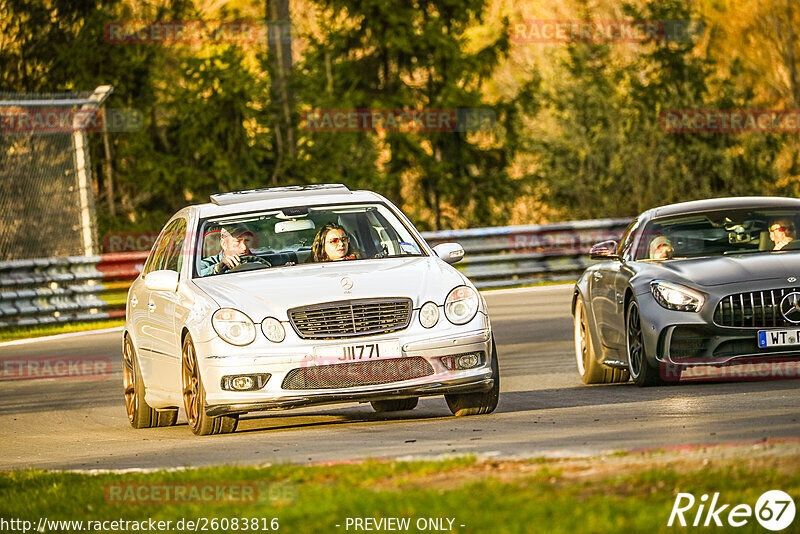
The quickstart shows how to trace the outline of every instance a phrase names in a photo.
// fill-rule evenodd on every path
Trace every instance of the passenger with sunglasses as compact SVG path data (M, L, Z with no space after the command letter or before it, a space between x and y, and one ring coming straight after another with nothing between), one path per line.
M797 243L790 245L794 240L796 235L794 223L787 219L777 219L769 227L769 237L774 242L774 246L773 250L795 249L799 248Z
M319 230L312 245L311 261L316 262L337 261L341 260L356 259L361 257L357 250L352 246L352 240L345 229L341 226L335 223L328 223Z

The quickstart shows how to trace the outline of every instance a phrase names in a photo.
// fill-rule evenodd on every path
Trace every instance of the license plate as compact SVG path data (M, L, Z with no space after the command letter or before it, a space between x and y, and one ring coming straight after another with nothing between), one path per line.
M355 344L320 346L314 348L315 360L319 363L329 364L392 358L396 358L401 356L401 350L399 341L383 341L385 342Z
M764 330L758 331L758 346L761 348L780 346L785 346L800 345L800 329L794 329L792 330Z

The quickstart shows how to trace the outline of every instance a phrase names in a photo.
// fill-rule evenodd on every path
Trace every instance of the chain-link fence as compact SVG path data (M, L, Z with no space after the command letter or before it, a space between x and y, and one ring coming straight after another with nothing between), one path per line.
M91 255L98 251L95 223L91 170L86 130L111 88L104 86L93 92L49 94L34 94L0 93L0 210L0 260L17 260L34 258Z

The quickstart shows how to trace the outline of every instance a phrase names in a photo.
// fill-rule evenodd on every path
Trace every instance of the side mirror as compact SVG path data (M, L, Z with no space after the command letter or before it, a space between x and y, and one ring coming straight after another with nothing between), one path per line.
M618 244L614 239L596 244L591 247L589 254L591 259L606 260L620 259L616 252Z
M176 291L178 284L179 275L176 271L168 270L156 270L147 274L144 279L146 288L153 291Z
M439 258L449 264L453 264L463 259L465 252L462 246L457 243L442 243L433 247L433 250Z

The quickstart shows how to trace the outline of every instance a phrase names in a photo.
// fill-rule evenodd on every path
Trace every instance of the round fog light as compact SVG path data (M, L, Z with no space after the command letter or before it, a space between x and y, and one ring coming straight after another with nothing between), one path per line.
M234 378L231 382L233 389L240 390L246 390L253 389L254 385L253 377L247 376L240 376Z
M457 366L462 369L468 369L477 366L479 362L479 357L475 354L466 354L458 357L457 362Z

